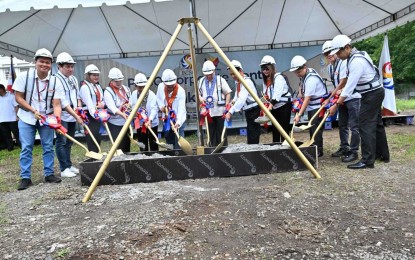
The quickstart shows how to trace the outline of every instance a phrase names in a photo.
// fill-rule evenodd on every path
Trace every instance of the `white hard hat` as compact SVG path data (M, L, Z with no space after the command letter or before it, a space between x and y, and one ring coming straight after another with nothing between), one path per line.
M208 60L204 62L203 66L202 71L204 75L208 75L212 74L215 70L216 68L212 61Z
M239 68L243 70L243 68L240 62L236 60L232 60L231 62L232 64L235 68ZM228 68L229 70L229 67Z
M86 73L93 74L100 74L100 72L98 68L93 64L90 64L85 67L85 71L84 74L88 74Z
M145 86L147 84L147 80L148 81L146 76L142 73L138 73L138 75L137 73L134 79L134 84L138 86Z
M295 55L291 61L291 66L290 71L294 71L301 67L307 62L305 58L301 56L297 55L296 57Z
M337 36L333 38L332 43L332 50L330 54L331 55L336 54L339 50L339 49L344 47L349 44L350 44L351 40L348 36L344 35L337 35Z
M112 80L119 81L124 79L124 77L121 71L117 68L111 68L109 72L109 73L108 77Z
M56 63L61 64L69 63L70 64L74 64L76 63L73 59L68 53L64 52L63 52L59 54L56 59Z
M177 77L173 70L169 69L167 69L163 71L162 76L162 80L165 84L170 85L172 85L176 83L177 81Z
M322 54L323 54L332 50L332 41L327 41L323 44L322 49Z
M262 59L260 65L260 66L270 64L276 64L275 60L272 56L268 55L265 55Z
M50 51L44 48L40 48L42 49L37 50L34 57L35 61L38 57L42 57L51 58L49 59L53 60L53 57Z

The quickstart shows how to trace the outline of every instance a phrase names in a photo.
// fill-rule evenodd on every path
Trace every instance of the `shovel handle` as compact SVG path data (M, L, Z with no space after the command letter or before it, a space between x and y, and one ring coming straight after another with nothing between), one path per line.
M97 147L100 154L102 153L101 148L94 136L89 128L85 123L84 126L87 129L88 133L93 141Z
M110 140L113 145L114 143L114 142L109 128L107 123L105 122L103 123L105 127Z
M329 111L326 111L326 112L322 120L318 126L313 134L312 138L310 139L313 139L313 141L316 135L319 131L329 115Z
M55 130L60 134L63 135L68 139L80 146L85 150L87 151L85 152L89 152L90 151L86 148L88 147L86 147L75 139L67 134L62 132L62 131L58 129L59 130Z
M310 120L309 123L309 125L311 125L313 120L317 117L317 114L318 116L320 112L324 107L325 106L320 106L320 108L318 110L313 116Z
M208 119L206 114L205 118L205 122L207 135L207 140L206 145L209 146L210 146L210 136L208 124Z

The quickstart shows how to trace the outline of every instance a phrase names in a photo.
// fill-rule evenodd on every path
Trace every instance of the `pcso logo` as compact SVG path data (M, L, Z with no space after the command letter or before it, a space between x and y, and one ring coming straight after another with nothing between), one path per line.
M384 88L390 89L393 90L394 88L394 83L392 73L392 67L391 62L387 62L383 65L382 70L383 78L383 82Z
M192 69L192 61L191 56L192 55L188 54L184 56L183 56L180 62L180 63L182 67L182 68L187 69Z

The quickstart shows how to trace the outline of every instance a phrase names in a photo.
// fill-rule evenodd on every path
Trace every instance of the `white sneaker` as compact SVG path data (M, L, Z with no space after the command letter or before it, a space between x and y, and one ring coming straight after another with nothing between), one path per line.
M69 168L65 169L65 170L61 172L61 177L64 178L69 178L74 177L77 175L71 171L70 168Z
M78 174L79 173L79 169L73 166L72 166L68 169L75 174Z

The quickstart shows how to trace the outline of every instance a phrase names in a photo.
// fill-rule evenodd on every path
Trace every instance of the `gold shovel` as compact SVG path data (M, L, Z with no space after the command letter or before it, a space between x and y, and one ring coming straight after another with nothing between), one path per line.
M173 131L176 135L178 139L178 143L179 145L182 149L187 155L193 155L193 151L189 142L178 134L177 130L174 125L172 121L170 120L171 127ZM166 106L165 109L166 117L168 114L168 109Z
M290 133L290 137L293 142L295 142L295 139L293 138L293 134L295 126L295 122L293 122L293 125ZM290 146L287 140L285 139L283 143L282 142L282 146Z
M308 129L312 127L312 123L313 121L324 107L325 106L321 106L318 110L308 122L308 124L306 125L296 126L294 129L295 132L301 132Z
M165 148L169 150L173 150L173 146L165 143L160 142L157 136L151 128L148 128L148 129L153 136L154 136L156 144L160 147Z
M308 147L314 143L314 139L316 135L319 131L322 126L325 122L327 118L330 114L329 110L327 110L322 120L316 129L312 136L310 140L305 142L298 147Z
M100 155L101 153L102 155L102 151L100 146L94 136L89 128L86 124L83 124L83 128L84 127L87 129L88 133L98 149Z
M210 146L210 135L208 125L208 119L206 114L205 118L205 122L207 135L207 139L206 146Z
M181 136L179 134L172 121L170 120L171 127L173 131L176 135L178 139L178 143L182 150L188 155L193 155L193 151L191 146L189 142Z
M113 146L114 144L114 142L109 128L107 122L103 122L103 123L105 127L110 140L112 144ZM117 149L115 153L115 156L119 156L124 154L121 149Z
M65 136L65 137L83 148L86 152L85 156L98 160L100 160L104 157L103 156L101 153L97 153L92 151L89 151L87 147L86 147L75 139L68 135L69 134L64 133L60 130L57 130L58 133Z
M224 124L223 130L221 136L221 143L219 143L217 147L212 151L212 154L217 152L223 147L225 140L225 133L227 128L226 125L226 121Z
M141 149L144 149L145 148L145 144L134 139L133 136L133 130L131 124L129 127L130 133L129 138L132 143L136 143Z

